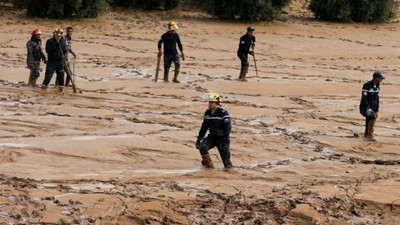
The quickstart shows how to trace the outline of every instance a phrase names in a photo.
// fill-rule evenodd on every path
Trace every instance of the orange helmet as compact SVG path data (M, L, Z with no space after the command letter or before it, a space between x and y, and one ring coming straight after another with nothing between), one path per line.
M56 30L55 28L54 35L57 36L61 37L63 34L63 30L61 28L57 28Z
M32 35L33 36L37 35L41 35L41 31L37 28L33 30Z

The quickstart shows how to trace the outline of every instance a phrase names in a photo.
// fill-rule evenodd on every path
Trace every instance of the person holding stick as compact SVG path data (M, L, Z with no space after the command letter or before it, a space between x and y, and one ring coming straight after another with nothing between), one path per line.
M68 65L69 68L70 66L69 53L73 54L74 62L75 64L76 55L74 51L72 49L72 39L73 29L72 27L68 27L66 31L67 31L67 33L63 38L65 42L67 49L67 54L65 56L66 61ZM70 82L69 77L70 76L66 76L66 79L65 86L68 86Z
M178 77L180 70L180 58L176 46L178 45L183 61L185 60L185 56L183 52L183 48L181 43L180 38L176 31L179 29L175 22L170 22L168 25L168 31L162 35L158 43L158 51L159 49L158 57L160 58L163 53L161 48L163 43L164 47L164 82L168 82L169 71L172 63L172 61L175 65L175 69L174 76L172 81L175 83L180 83Z
M255 30L251 25L247 29L247 33L240 38L239 47L238 52L237 50L237 55L241 61L241 69L240 74L238 79L242 81L246 81L246 74L248 73L249 63L248 58L248 54L255 56L254 55L254 50L256 39L254 35L253 34ZM252 50L249 49L252 48Z
M57 28L53 33L53 37L46 42L46 51L48 55L48 60L45 74L45 78L42 84L42 90L47 90L49 84L55 71L59 82L59 87L62 92L64 85L64 67L62 59L63 55L67 54L67 48L64 41L60 41L63 35L63 32L61 28ZM61 52L60 50L61 47Z

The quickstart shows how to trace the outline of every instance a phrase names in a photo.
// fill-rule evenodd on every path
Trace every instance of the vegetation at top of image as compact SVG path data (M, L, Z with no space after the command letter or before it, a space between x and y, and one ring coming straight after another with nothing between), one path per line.
M110 5L114 7L121 7L134 9L151 10L160 9L161 7L166 10L170 10L176 8L180 4L180 0L145 0L147 1L141 0L110 0Z
M277 18L281 13L282 8L288 5L292 0L204 0L202 5L207 11L209 13L220 18L229 19L233 19L238 17L242 20L256 21L259 20L272 20Z
M27 15L31 17L40 17L57 19L60 18L68 18L72 17L85 18L94 18L98 16L105 11L109 0L56 0L58 1L50 0L10 0L14 5L18 9L27 9Z
M290 4L291 0L56 0L0 0L0 5L12 3L18 9L26 9L28 16L32 17L55 18L93 18L98 16L103 13L108 6L116 8L124 8L142 10L170 10L178 7L182 4L184 5L191 4L197 7L205 10L210 14L221 19L233 20L238 19L248 21L257 21L278 19L283 21L280 16L283 8ZM397 11L399 4L399 0L306 0L305 4L308 4L308 8L314 13L316 18L319 19L337 22L364 22L369 23L384 22L396 17Z
M180 0L104 0L31 0L0 0L0 3L13 3L17 9L27 9L27 15L31 17L39 17L56 19L61 18L69 18L73 17L82 18L95 18L104 12L107 6L129 8L133 9L150 10L158 9L162 8L168 10L175 8L180 4Z
M399 4L397 0L311 0L309 8L315 15L317 19L339 22L366 22L370 23L375 22L383 22L387 21L396 16L398 5Z

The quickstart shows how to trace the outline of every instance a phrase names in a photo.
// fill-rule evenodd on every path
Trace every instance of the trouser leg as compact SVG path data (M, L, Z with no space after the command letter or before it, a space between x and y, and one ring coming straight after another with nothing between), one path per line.
M29 79L28 82L28 86L32 86L32 75L33 71L30 67Z
M70 80L70 76L68 76L67 71L69 69L65 68L64 67L65 74L64 78L65 76L65 86L69 86ZM66 59L67 65L70 69L70 64L68 60L69 59Z
M248 71L249 64L248 59L248 54L240 53L238 53L238 56L241 61L241 69L239 77L239 80L245 80L246 75Z
M207 137L201 142L200 147L200 153L202 157L202 165L206 168L214 168L211 158L208 152L209 150L210 149L216 146L216 143L209 137Z
M173 60L172 60L171 56L164 55L164 81L167 82L168 82L169 71Z
M28 86L35 86L36 84L36 80L39 78L40 74L40 61L36 61L29 66L30 72Z
M48 61L46 65L45 77L43 81L42 86L47 87L49 84L54 73L55 69L55 62L53 61Z
M65 76L64 66L62 61L58 61L56 64L55 70L56 70L57 77L59 84L60 87L63 87L64 85L64 74Z
M249 66L245 66L243 69L243 73L242 78L243 81L246 81L246 74L247 76Z
M367 116L366 118L365 127L364 137L367 137L369 133L369 124L370 120Z
M241 66L240 75L239 73L239 78L237 79L242 80L243 78L243 72L244 68L245 67Z
M372 137L373 137L375 124L376 120L377 120L378 114L379 113L375 112L376 117L375 118L371 118L369 121L368 126L368 135Z
M231 168L233 166L230 159L230 142L227 142L225 148L226 149L221 149L221 146L219 145L217 145L218 150L222 161L223 161L224 167L229 168Z
M173 82L178 83L180 83L180 80L179 82L178 77L180 70L180 62L179 55L176 55L174 61L175 68Z

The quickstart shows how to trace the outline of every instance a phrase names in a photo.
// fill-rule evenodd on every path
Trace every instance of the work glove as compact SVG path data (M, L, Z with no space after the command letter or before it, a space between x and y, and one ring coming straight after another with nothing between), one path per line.
M254 51L249 51L249 54L253 56L254 56Z
M372 109L368 108L366 114L367 112L367 116L369 116L373 113L374 113Z
M161 57L162 55L162 50L160 49L159 48L158 57Z
M182 52L181 56L183 61L185 61L185 56L183 52Z
M196 149L200 150L200 140L197 140L196 143Z
M222 142L220 145L220 150L222 151L226 151L228 148L228 143L226 142Z

